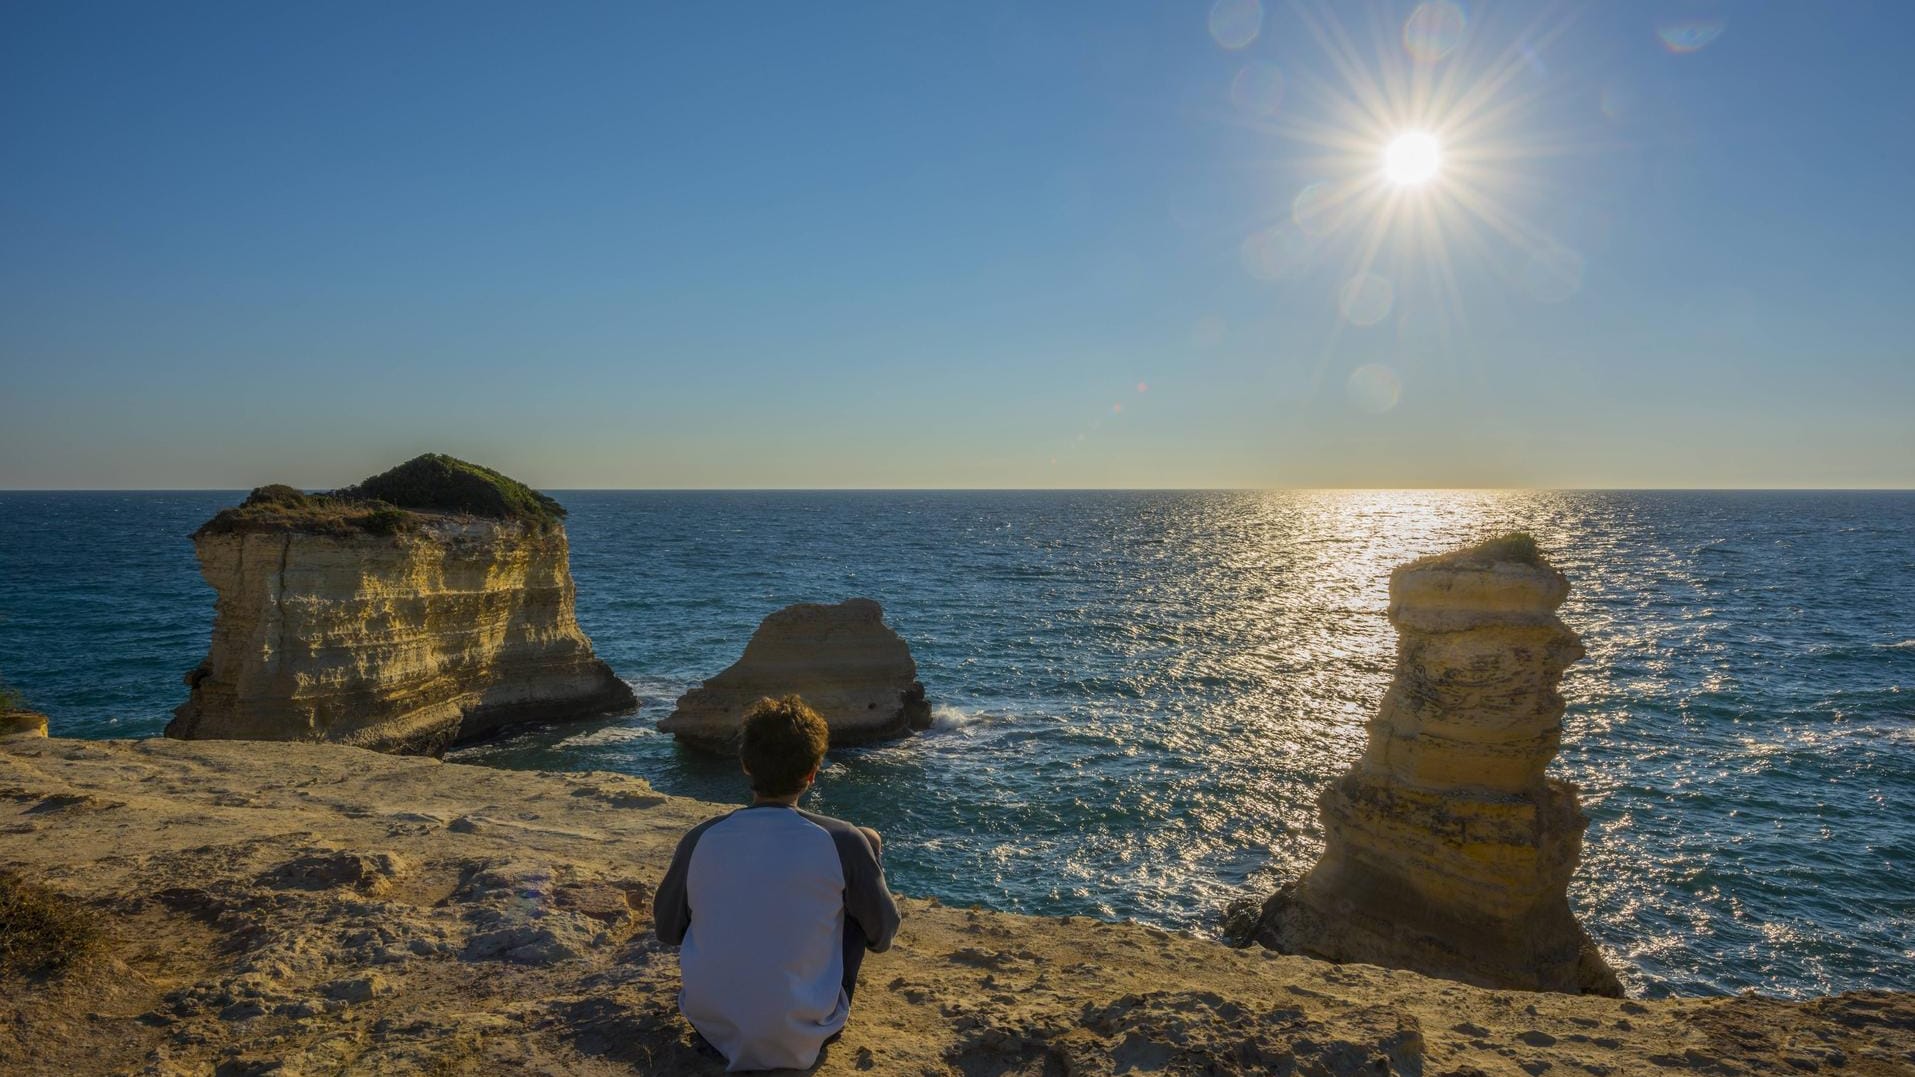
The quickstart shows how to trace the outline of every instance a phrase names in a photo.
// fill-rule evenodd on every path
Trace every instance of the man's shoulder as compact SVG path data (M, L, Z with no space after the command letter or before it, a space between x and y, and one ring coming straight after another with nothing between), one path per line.
M797 812L802 818L825 831L832 839L842 860L876 862L876 853L860 826L847 821L801 810Z
M736 815L739 808L710 817L691 828L682 837L680 843L681 849L688 849L697 842L698 838L706 832Z
M862 836L857 826L847 821L801 809L795 809L799 816L831 833L835 836L842 834L856 834Z

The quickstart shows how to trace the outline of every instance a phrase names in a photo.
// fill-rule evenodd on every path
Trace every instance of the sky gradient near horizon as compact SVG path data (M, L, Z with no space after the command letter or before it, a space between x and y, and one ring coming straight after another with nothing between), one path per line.
M1915 5L1699 3L979 3L948 5L10 4L0 11L0 488L243 488L270 482L339 487L425 450L473 458L541 487L1915 487L1915 334L1910 333ZM1444 163L1426 185L1395 188L1380 175L1388 139L1412 128L1437 135Z

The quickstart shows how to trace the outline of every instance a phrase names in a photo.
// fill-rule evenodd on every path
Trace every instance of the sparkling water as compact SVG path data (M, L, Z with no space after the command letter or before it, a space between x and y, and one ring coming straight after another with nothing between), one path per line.
M507 767L630 771L669 792L731 802L744 793L735 763L688 752L652 730L679 693L734 661L762 616L788 603L872 596L914 649L937 726L912 740L834 754L809 805L884 830L891 883L905 893L1022 912L1126 918L1206 933L1231 898L1264 894L1309 866L1321 849L1315 795L1356 757L1393 665L1394 635L1383 615L1388 569L1406 560L1514 527L1532 532L1575 587L1562 613L1590 650L1566 675L1567 733L1555 773L1580 783L1591 824L1570 896L1578 914L1634 989L1651 994L1755 990L1787 996L1915 982L1915 497L1915 493L1326 492L732 493L566 492L580 622L644 704L625 718L520 735L456 752L458 760ZM49 715L58 736L151 736L186 694L179 677L205 653L213 595L198 576L186 534L239 493L0 493L0 675Z

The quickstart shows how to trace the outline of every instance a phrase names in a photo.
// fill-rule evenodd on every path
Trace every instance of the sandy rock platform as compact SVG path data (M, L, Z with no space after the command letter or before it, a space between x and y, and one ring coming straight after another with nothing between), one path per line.
M642 780L614 775L511 772L306 743L8 740L0 745L0 870L15 871L92 908L110 936L104 955L52 982L0 984L0 1073L281 1074L717 1074L675 1014L676 957L650 936L649 895L680 832L720 807L656 794ZM1409 973L1240 949L1135 925L1011 916L909 900L897 947L868 959L852 1021L816 1073L1011 1075L1166 1073L1515 1077L1527 1074L1915 1074L1915 995L1859 992L1797 1004L1754 998L1642 1001L1484 990Z

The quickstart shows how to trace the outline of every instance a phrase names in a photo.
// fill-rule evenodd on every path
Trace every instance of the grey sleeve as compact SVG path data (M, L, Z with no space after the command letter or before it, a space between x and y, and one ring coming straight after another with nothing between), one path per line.
M861 928L867 940L867 948L874 953L890 949L901 921L901 913L887 886L880 861L862 832L854 825L806 813L808 817L821 824L830 832L839 855L845 880L844 898L847 916Z
M887 885L881 864L862 833L854 829L844 838L838 838L841 860L846 866L846 889L845 896L847 915L858 923L865 933L870 952L882 952L890 948L901 922L901 913ZM855 844L855 851L847 849Z
M702 833L725 817L721 816L695 826L679 842L664 878L659 885L654 898L654 912L655 930L660 940L669 945L676 946L682 943L691 923L691 911L688 900L687 881L691 859L697 842Z

